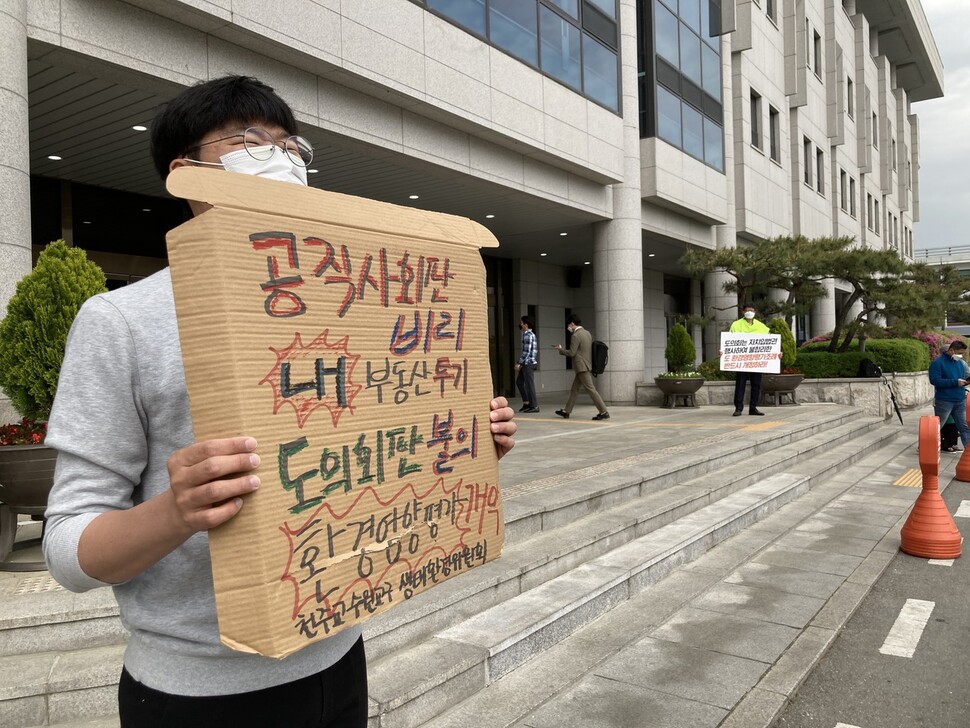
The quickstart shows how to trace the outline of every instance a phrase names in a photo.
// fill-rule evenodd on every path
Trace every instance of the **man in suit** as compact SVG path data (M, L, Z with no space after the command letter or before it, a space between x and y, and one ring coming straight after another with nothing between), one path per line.
M564 409L556 410L556 414L564 418L569 418L579 391L580 387L584 388L589 394L599 413L591 419L599 421L609 419L610 415L603 400L594 386L591 372L592 366L592 338L590 333L581 326L581 319L574 314L570 316L567 328L572 334L570 348L566 349L559 344L554 345L560 355L572 357L575 376L567 402Z

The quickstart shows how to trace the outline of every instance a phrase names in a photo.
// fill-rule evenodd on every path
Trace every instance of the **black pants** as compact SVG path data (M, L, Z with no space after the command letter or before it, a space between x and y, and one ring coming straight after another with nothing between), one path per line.
M537 365L534 364L530 365L522 365L518 373L516 383L523 401L529 403L531 407L538 407L538 404L534 381L534 373Z
M746 383L750 380L751 384L750 392L749 405L749 409L755 409L760 400L762 381L762 374L753 372L736 372L736 381L734 397L735 410L742 410L744 406L744 396Z
M124 669L119 686L119 707L122 728L286 728L366 728L368 707L366 662L363 641L361 637L342 659L326 670L293 682L257 691L232 695L197 697L172 695L141 685Z

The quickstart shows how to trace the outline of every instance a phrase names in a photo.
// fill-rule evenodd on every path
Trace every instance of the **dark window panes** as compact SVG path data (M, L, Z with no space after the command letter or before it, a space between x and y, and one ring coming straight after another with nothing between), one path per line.
M581 64L581 43L580 30L567 22L553 11L540 5L540 43L541 49L540 66L542 70L577 90L581 88L582 69Z
M427 0L428 7L451 19L462 26L481 36L486 36L485 0Z
M615 0L587 0L588 3L594 6L610 19L617 20L616 4Z
M657 87L658 136L679 148L682 144L681 125L681 103L679 98L662 87Z
M618 48L618 30L616 21L607 17L594 8L587 4L584 9L582 23L582 28L596 37L614 50Z
M491 41L498 47L527 62L536 65L538 60L536 19L536 6L531 3L525 3L520 0L490 0L490 24L489 33Z
M698 108L703 108L702 101L705 96L701 90L700 87L683 78L681 86L681 97Z
M721 69L720 56L704 43L701 47L702 61L703 89L714 98L720 100L721 98Z
M680 18L693 30L699 34L701 30L700 0L680 0Z
M679 24L675 15L667 9L658 0L655 4L655 27L656 47L658 55L670 61L675 67L679 66Z
M681 24L679 36L680 40L680 70L686 77L700 86L702 82L700 47L699 37L689 30L685 25Z
M679 93L680 87L680 81L681 77L679 71L673 66L665 62L661 59L657 60L657 80L675 93Z
M699 159L704 159L703 124L703 118L701 114L687 104L683 104L682 109L683 131L683 150Z
M613 110L618 110L618 61L615 53L588 35L583 34L583 68L584 90L586 95Z
M579 15L578 8L578 0L547 0L548 4L556 6L572 17L578 19Z
M708 95L704 94L702 98L701 109L705 115L719 123L723 123L722 118L723 113L721 103Z
M723 130L721 126L704 117L704 156L705 162L719 171L723 171L724 167L723 150Z

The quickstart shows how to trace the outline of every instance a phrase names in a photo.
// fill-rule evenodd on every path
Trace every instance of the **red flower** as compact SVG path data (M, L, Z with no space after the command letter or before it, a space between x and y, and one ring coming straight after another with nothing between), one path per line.
M0 446L36 444L40 444L44 441L47 426L46 422L38 422L24 418L21 422L0 426Z

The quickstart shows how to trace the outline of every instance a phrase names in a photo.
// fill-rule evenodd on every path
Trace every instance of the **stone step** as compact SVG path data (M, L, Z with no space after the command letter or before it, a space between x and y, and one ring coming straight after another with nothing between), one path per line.
M800 472L774 474L689 513L656 530L616 547L559 575L538 581L535 587L507 597L461 621L445 626L422 642L410 641L396 652L371 660L372 726L416 726L466 698L656 582L676 566L696 558L721 541L801 495L831 475L834 468L846 467L894 437L897 431L886 427L872 430L866 422L858 427L819 435L814 447L807 440L799 450L806 455L795 464ZM584 523L578 520L563 530L583 531ZM497 584L494 593L510 592ZM450 608L439 611L451 615L459 611ZM861 436L847 438L853 431Z
M832 461L816 457L830 451L838 444L861 438L857 452L846 452L849 457L859 457L894 432L888 428L872 428L882 421L866 418L838 426L830 430L812 433L808 438L718 469L716 483L707 471L691 480L658 490L648 481L641 485L644 496L633 500L627 493L613 508L585 513L577 512L559 528L538 529L532 538L506 546L501 558L476 569L463 577L446 582L369 621L364 627L369 659L373 660L429 637L439 631L560 575L575 567L703 507L772 473L793 469L800 460L818 459L816 470ZM601 498L593 476L562 487L563 491L591 491L591 498ZM572 501L575 494L557 491L549 500Z
M121 670L125 646L120 644L59 652L45 652L0 657L0 725L12 728L19 726L52 725L65 722L108 717L117 714L117 685Z
M898 434L883 447L831 478L759 522L758 527L746 529L593 622L465 700L456 700L444 713L422 724L422 728L502 728L529 724L528 717L535 709L566 693L601 668L605 662L628 647L643 641L685 609L710 607L704 602L711 588L737 573L746 573L745 584L757 584L750 568L765 565L752 562L758 554L770 549L776 540L814 531L819 523L829 523L832 516L820 515L820 510L858 499L847 491L860 489L871 504L876 492L864 485L869 476L912 445L912 436ZM836 632L842 627L866 593L859 587L862 579L871 584L893 556L877 547L838 589L812 622ZM765 585L798 595L818 593L810 584L824 582L834 589L845 577L792 569L782 584L776 568ZM874 514L871 521L879 525L863 526L871 539L897 532L901 524L898 507L893 515ZM747 717L735 715L731 727L768 725L764 720L763 690L758 696L754 690L742 700L739 709L750 697L756 705ZM799 653L796 661L804 671L807 651L802 638L815 636L808 629L775 664L778 669L789 670L790 652ZM705 675L705 666L679 665L661 666L659 680L676 680L675 675ZM902 487L898 499L911 503L915 494ZM731 681L727 678L707 681L707 685ZM730 619L722 629L729 629Z

